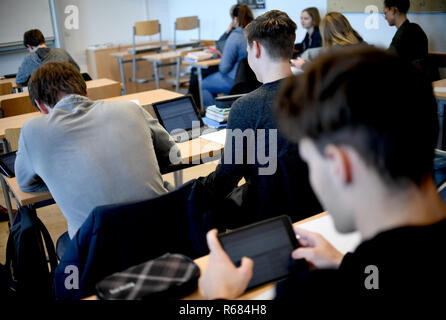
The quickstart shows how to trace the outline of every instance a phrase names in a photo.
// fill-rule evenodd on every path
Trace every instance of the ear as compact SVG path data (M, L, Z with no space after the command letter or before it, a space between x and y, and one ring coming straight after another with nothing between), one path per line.
M324 150L324 154L326 158L330 161L330 169L333 176L340 184L349 184L352 180L352 165L351 160L346 150L338 146L334 145L327 145Z
M37 105L41 113L46 114L50 113L49 112L48 108L45 104L40 102L36 100L34 100L36 105Z
M258 58L260 57L262 50L262 49L260 45L257 41L253 41L253 47L255 55L255 58L259 59Z

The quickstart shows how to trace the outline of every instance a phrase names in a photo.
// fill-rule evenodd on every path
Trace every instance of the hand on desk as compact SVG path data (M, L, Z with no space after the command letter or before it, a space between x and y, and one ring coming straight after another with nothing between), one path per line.
M292 252L292 259L306 259L308 263L318 269L325 268L338 268L344 256L344 255L335 248L320 234L296 227L294 227L294 232L300 236L299 241L301 247Z
M253 267L253 261L246 257L242 258L240 267L237 268L232 262L221 246L219 241L217 238L217 230L213 229L207 233L207 241L210 251L208 263L205 271L200 280L200 285L203 291L204 296L208 299L234 299L243 293L252 277Z

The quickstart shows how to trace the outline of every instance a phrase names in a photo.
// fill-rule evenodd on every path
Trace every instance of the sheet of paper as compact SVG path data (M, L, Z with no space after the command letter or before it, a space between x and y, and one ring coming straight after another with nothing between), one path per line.
M299 225L299 227L305 229L322 234L328 241L334 245L337 249L343 253L354 250L358 246L360 242L360 237L359 232L355 232L346 234L342 234L336 231L333 221L332 216L328 215L321 218L304 223Z
M442 93L446 92L446 87L434 87L434 92L442 92Z
M200 136L201 139L207 140L221 145L225 145L226 135L226 129L222 129L224 130L221 130Z

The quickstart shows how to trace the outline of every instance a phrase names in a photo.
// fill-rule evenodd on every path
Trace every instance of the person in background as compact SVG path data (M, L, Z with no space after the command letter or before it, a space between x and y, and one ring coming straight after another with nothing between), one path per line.
M228 27L224 33L220 37L216 42L216 49L219 56L221 57L223 52L224 46L231 32L236 28L235 23L234 25L235 20L233 15L234 9L237 5L232 5L229 12L231 21ZM197 105L201 105L199 93L198 79L197 74L197 67L192 67L190 73L190 78L189 83L188 94L192 94L193 98ZM218 65L216 66L211 66L205 69L201 69L202 79L204 79L208 76L218 71L219 67Z
M41 31L37 29L32 29L24 33L24 38L23 42L25 47L28 49L29 53L25 58L20 66L16 76L16 83L21 86L27 86L28 81L34 71L39 68L42 64L50 62L70 62L77 70L81 70L78 65L70 55L70 54L63 49L60 48L46 47L45 39Z
M228 94L234 84L237 68L241 60L247 57L246 47L247 45L246 40L243 33L243 29L253 20L253 15L251 10L245 5L236 5L232 11L234 29L230 33L224 45L220 65L219 63L218 71L210 75L203 80L202 90L203 102L205 107L215 104L214 97L219 93Z
M303 65L307 62L315 59L322 51L335 46L343 46L356 45L362 43L363 39L356 30L354 30L346 17L338 12L329 12L323 19L320 26L320 29L322 37L322 47L307 50L300 58L291 61L292 66L298 69L302 69Z
M310 167L310 181L318 197L333 219L335 227L341 234L358 230L363 241L353 252L343 255L319 234L295 227L295 232L299 237L300 247L291 253L293 259L306 259L312 268L308 271L294 273L276 286L276 299L292 300L302 305L314 303L320 306L333 301L340 308L357 299L373 305L379 302L391 303L394 309L398 300L406 304L412 302L425 308L421 301L427 300L432 307L443 305L436 302L445 296L439 294L446 286L446 207L439 195L433 180L433 159L439 128L436 103L431 84L418 68L392 54L366 45L338 49L315 60L304 73L287 81L282 88L274 111L279 127L290 140L299 143L300 153ZM199 282L206 298L232 299L243 293L252 275L253 261L243 257L240 268L234 265L219 243L215 228L207 236L210 253L207 267ZM410 149L410 161L406 160Z
M397 31L393 38L389 48L390 51L411 62L427 58L428 52L428 39L425 33L419 25L411 22L407 18L407 13L410 7L410 0L384 0L384 10L385 18L390 26L396 26Z
M320 17L318 9L314 7L310 7L303 10L301 14L301 24L303 28L307 30L307 32L303 41L294 45L294 50L295 54L293 56L295 59L299 54L299 56L308 49L313 48L317 48L322 46L322 41L321 34L319 28L320 21Z

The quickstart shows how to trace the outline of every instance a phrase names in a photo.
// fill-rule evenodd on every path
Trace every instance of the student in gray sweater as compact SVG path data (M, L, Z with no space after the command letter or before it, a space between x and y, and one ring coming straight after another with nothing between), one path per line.
M49 62L69 62L80 71L79 66L65 50L58 48L50 48L46 46L44 37L40 30L36 29L28 30L24 35L24 44L28 49L30 53L25 58L20 67L16 76L16 84L23 86L27 86L28 81L34 71L43 64Z
M164 185L160 169L170 164L169 152L178 153L178 148L166 130L146 111L135 103L128 101L109 102L89 100L86 96L86 85L80 73L69 62L45 64L34 72L29 82L30 100L40 109L43 115L26 122L21 131L15 169L18 184L21 190L28 192L49 190L67 220L69 237L72 238L94 208L101 205L150 199L168 191Z

